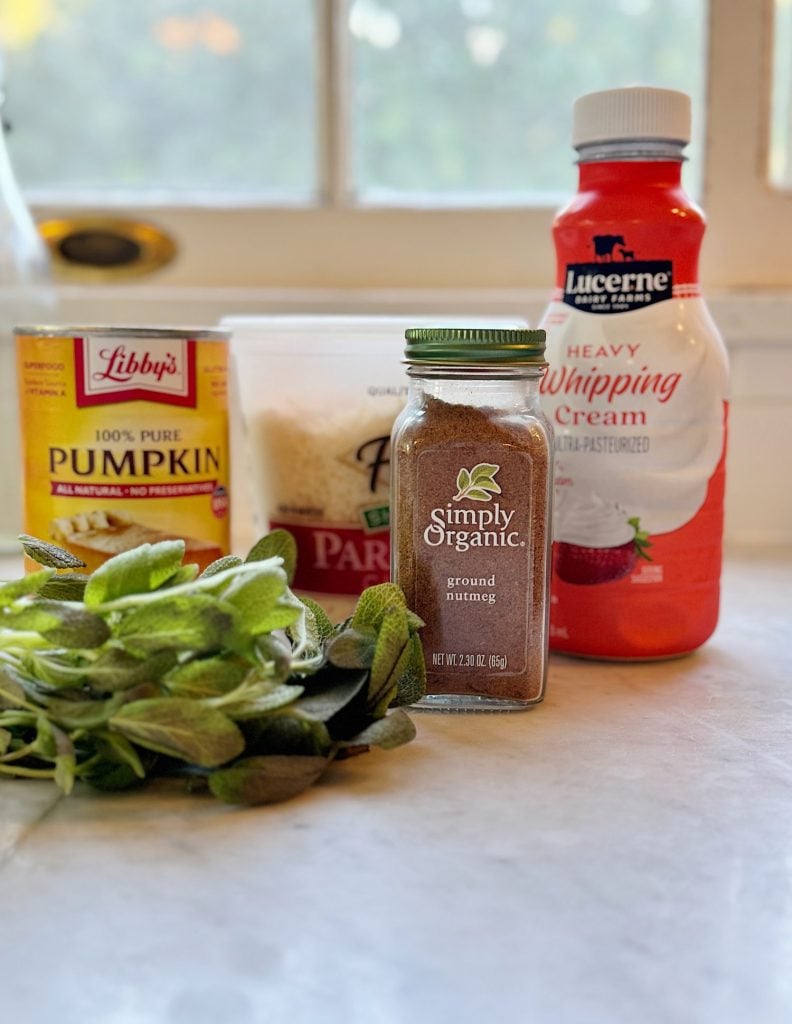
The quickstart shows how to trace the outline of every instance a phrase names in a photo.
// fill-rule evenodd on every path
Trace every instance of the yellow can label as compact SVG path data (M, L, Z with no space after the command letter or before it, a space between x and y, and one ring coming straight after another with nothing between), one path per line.
M25 532L71 549L91 570L111 556L141 543L179 537L186 541L186 561L205 566L229 551L227 368L227 345L224 340L194 339L174 331L96 330L79 336L17 335L18 376L25 482Z

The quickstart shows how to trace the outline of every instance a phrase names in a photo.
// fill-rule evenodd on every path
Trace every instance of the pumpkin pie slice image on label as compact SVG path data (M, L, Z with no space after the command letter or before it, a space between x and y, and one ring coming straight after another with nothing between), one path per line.
M54 519L51 524L50 537L83 561L91 572L109 558L144 543L154 543L166 540L183 539L185 543L185 563L197 563L202 571L212 562L221 557L223 553L218 545L192 537L184 537L152 527L137 521L122 511L95 510L90 512Z

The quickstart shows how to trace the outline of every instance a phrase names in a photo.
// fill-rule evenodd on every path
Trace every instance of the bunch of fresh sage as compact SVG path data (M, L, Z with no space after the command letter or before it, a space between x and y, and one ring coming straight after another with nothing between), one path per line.
M245 560L229 555L200 572L195 565L183 564L184 543L176 540L143 545L113 557L88 576L78 571L84 565L66 550L25 535L21 539L26 554L43 568L0 586L0 775L52 779L67 794L78 779L105 790L123 789L158 774L185 774L191 788L207 788L222 800L246 805L289 799L316 781L334 759L377 746L388 750L414 738L414 725L400 706L415 702L424 692L425 671L418 631L422 623L407 607L401 590L388 583L363 592L350 619L335 626L316 602L298 599L290 589L297 552L292 535L279 529L258 541Z

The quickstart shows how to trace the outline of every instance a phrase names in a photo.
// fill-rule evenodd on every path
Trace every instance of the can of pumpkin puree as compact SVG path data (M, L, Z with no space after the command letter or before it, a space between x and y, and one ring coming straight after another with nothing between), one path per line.
M185 560L203 568L229 551L229 458L227 392L227 332L219 330L90 326L86 327L20 327L15 329L24 475L24 528L28 534L55 542L81 558L90 572L111 556L144 543L183 537L186 545Z

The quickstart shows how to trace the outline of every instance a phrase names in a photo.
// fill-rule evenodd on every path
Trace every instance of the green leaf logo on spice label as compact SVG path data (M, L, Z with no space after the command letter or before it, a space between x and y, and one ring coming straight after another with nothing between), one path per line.
M456 483L459 492L452 499L457 502L466 498L477 501L490 501L492 493L501 494L501 487L495 482L494 477L501 467L495 464L481 463L469 470L462 468L459 472Z

